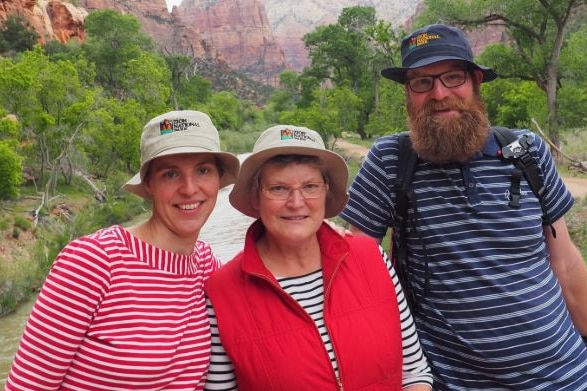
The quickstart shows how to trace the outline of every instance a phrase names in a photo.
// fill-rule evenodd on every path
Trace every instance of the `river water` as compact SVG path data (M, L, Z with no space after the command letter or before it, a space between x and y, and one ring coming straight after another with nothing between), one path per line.
M253 219L240 213L231 206L228 201L228 195L232 186L220 190L216 207L200 233L200 238L211 245L216 256L223 262L230 260L242 247L246 230ZM15 313L0 318L0 389L3 389L7 375L21 335L30 312L34 303L34 297L29 302L20 307Z

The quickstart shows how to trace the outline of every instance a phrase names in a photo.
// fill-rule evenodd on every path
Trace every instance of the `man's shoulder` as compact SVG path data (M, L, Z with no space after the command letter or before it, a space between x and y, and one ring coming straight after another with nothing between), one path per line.
M402 134L409 134L409 132L402 132L398 133L394 133L381 136L375 138L374 145L382 143L396 142L397 144L397 141Z
M529 129L525 128L512 128L501 126L492 126L491 129L492 130L494 134L501 131L502 132L506 132L511 134L519 138L520 137L524 135L530 136L533 139L539 136L534 132Z
M371 147L370 152L376 156L383 158L389 157L397 154L399 148L399 144L400 134L404 134L405 132L401 133L395 133L383 136L376 138Z

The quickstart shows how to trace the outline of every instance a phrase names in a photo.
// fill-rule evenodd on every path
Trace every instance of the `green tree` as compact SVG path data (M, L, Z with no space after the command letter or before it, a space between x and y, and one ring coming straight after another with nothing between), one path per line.
M559 68L561 52L569 33L569 27L582 18L584 19L587 11L587 0L538 1L530 0L425 0L425 11L418 20L419 24L441 21L464 28L473 28L483 26L497 26L503 29L506 35L505 43L496 56L489 47L483 57L485 64L494 68L502 77L533 81L546 93L548 113L547 132L553 143L558 144L560 135L557 98L560 85L560 73Z
M156 115L165 111L168 107L170 92L169 82L170 78L170 73L163 58L153 53L142 52L137 59L131 59L124 64L124 73L121 79L121 94L118 98L129 99L133 99L144 105L147 112Z
M373 135L381 135L400 132L406 130L406 121L405 94L403 86L394 82L386 81L381 86L379 95L380 99L379 109L371 113L369 117L369 121L366 127L368 134Z
M399 37L404 35L402 30L398 31L399 35L393 30L391 24L382 20L378 20L375 25L366 27L365 32L367 34L371 55L369 59L369 64L368 68L373 82L373 89L374 103L373 112L377 114L380 109L380 82L382 78L380 73L382 69L392 66L397 66L402 63L397 58L399 54L401 38ZM367 134L373 134L370 126L367 126Z
M497 80L484 86L482 94L485 100L491 123L514 128L529 128L533 125L532 120L534 119L540 123L546 120L547 116L546 107L546 97L543 91L538 88L534 82L530 81L519 81L511 79Z
M239 100L234 93L226 91L222 91L212 94L210 99L200 110L208 113L218 129L229 130L241 130L244 123L245 109L244 102Z
M343 131L347 131L356 129L363 104L360 98L354 94L348 86L344 85L331 89L315 89L315 98L310 107L304 108L298 108L292 111L282 113L280 117L280 123L289 123L308 127L317 131L326 142L334 137L334 143L336 138L340 137Z
M587 123L587 72L584 71L587 69L587 24L583 24L578 30L570 34L569 38L566 45L561 54L560 68L561 70L561 83L563 87L560 92L559 97L560 116L562 125L567 128L585 127Z
M188 108L196 109L210 100L213 93L212 83L208 80L196 75L188 78L185 83L182 84L179 90L177 99L178 105L178 109L190 109Z
M271 123L280 121L278 120L279 114L287 111L291 111L295 109L295 103L299 100L300 88L300 78L295 71L285 71L280 74L279 78L280 88L274 89L266 106L264 114L267 121Z
M397 39L391 28L390 24L376 19L375 11L373 7L356 6L343 9L336 24L321 26L304 36L304 42L309 52L311 62L311 66L304 70L303 76L310 76L321 82L327 81L335 86L342 85L347 82L354 94L360 97L363 107L357 122L356 130L364 139L368 136L365 127L370 113L378 109L380 71L382 67L392 61L393 53L397 48ZM309 88L314 89L315 85L309 84Z
M195 71L197 67L194 55L174 54L166 52L164 56L165 61L170 72L171 84L171 102L174 109L176 110L180 109L179 97L183 88L189 84L190 80L196 76Z
M68 184L83 164L74 144L77 137L81 136L84 121L91 110L92 101L89 97L87 90L80 81L75 64L68 61L51 62L43 53L39 46L32 51L25 52L16 63L3 62L2 65L10 69L10 74L0 76L0 91L5 92L0 96L3 107L9 112L17 116L22 124L22 156L26 156L25 166L35 169L41 179L36 182L45 184L45 195L53 195L59 174L62 174ZM1 87L8 87L8 93ZM48 179L44 178L48 172Z
M27 19L23 16L19 15L10 15L3 23L0 27L0 53L4 53L21 52L31 50L38 41L39 37L35 30L29 26Z
M91 112L88 117L86 137L82 139L82 147L87 155L90 165L94 168L94 172L101 177L107 177L115 170L122 170L127 173L135 173L140 168L140 159L138 147L143 126L147 120L147 116L144 106L135 100L131 99L120 101L114 98L100 99L96 109Z
M0 121L0 199L8 199L18 197L20 190L20 186L23 181L23 176L22 157L18 151L19 140L21 128L20 124L14 116L5 116L1 109L0 115L4 116Z
M139 58L143 52L152 50L153 46L152 40L142 33L140 23L135 16L108 9L92 11L86 18L85 25L88 40L81 46L87 58L96 65L96 81L114 96L124 96L123 79L126 72L126 62Z
M0 106L4 108L8 113L20 114L35 104L34 98L36 85L36 73L35 71L36 65L29 54L26 52L24 56L26 61L14 61L8 58L4 58L0 57Z
M23 177L22 173L23 169L21 156L16 153L12 145L4 141L0 141L0 199L4 200L14 198L18 196L20 192L20 187L23 181Z

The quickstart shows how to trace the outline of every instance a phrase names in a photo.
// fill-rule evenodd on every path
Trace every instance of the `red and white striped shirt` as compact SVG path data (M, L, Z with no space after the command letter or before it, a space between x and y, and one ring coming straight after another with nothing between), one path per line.
M210 331L202 283L221 265L205 242L197 241L192 254L187 256L163 250L141 241L119 226L113 226L73 241L64 248L55 261L35 304L20 342L6 385L6 391L19 390L191 390L203 390L210 355Z

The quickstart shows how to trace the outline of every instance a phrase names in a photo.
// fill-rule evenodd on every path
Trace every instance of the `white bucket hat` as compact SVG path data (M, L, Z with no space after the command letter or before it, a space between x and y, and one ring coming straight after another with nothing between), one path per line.
M343 158L336 153L325 148L323 140L317 132L308 128L289 125L276 125L264 131L259 137L254 146L253 151L242 163L238 178L229 196L229 200L232 206L247 216L258 218L260 213L252 207L251 199L257 195L251 193L253 186L253 180L258 171L266 161L277 155L302 155L318 157L326 170L326 174L328 178L329 190L326 196L325 218L337 216L347 203L348 168Z
M150 161L158 157L172 155L190 153L209 153L215 156L218 160L223 173L220 179L220 188L224 187L235 182L239 169L240 162L236 156L230 153L220 151L220 142L218 132L208 115L197 111L184 110L186 111L172 111L158 116L149 121L143 129L140 142L141 158L141 167L139 172L123 186L124 189L146 199L147 195L143 181Z

